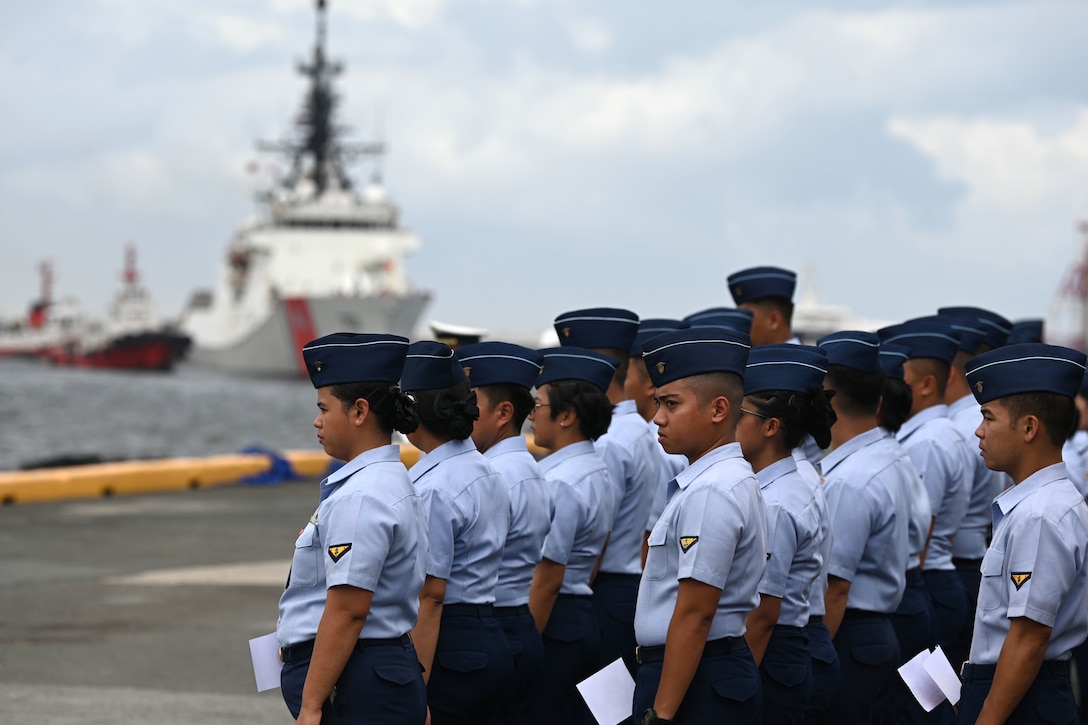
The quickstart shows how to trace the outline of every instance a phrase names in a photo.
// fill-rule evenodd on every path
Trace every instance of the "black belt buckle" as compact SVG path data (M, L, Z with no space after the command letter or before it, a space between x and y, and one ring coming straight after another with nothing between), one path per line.
M641 653L642 649L640 645L635 645L635 658L637 663L641 665L644 664Z

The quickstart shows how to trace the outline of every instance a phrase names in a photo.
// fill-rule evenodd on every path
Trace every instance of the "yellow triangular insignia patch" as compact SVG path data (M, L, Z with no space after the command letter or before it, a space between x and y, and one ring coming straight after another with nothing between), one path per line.
M687 552L698 540L699 536L688 536L686 537L680 537L679 542L683 552Z
M349 543L347 544L333 545L328 547L328 552L333 562L338 562L353 546Z
M1031 572L1011 572L1011 579L1015 586L1018 592L1024 584L1031 578L1032 574Z

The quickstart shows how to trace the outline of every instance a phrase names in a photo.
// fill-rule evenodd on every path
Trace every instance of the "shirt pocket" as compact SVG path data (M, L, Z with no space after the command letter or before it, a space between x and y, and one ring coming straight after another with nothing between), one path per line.
M321 564L319 547L320 542L315 525L308 523L296 540L294 554L288 583L288 587L311 587L316 585Z
M668 553L666 548L667 528L666 522L660 520L652 530L648 538L648 553L643 575L645 579L655 581L664 579L668 570Z
M992 548L987 550L980 567L981 580L977 607L983 610L991 610L999 608L1005 598L1002 590L1004 586L1003 576L1004 560L1004 552Z

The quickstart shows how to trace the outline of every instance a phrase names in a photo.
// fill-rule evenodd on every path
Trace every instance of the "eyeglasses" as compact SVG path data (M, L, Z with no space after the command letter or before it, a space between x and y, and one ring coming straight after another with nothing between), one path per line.
M534 411L542 407L550 407L550 404L542 403L534 403L533 408Z
M774 417L755 411L751 410L741 407L741 412L756 416L763 419L770 419Z

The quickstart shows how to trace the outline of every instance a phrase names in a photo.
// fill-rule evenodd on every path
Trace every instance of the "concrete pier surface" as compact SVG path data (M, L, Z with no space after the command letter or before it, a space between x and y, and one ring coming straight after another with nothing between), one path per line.
M295 539L318 503L317 481L266 485L240 485L153 494L29 504L0 507L0 721L66 724L137 723L267 724L293 722L277 690L257 694L250 662L248 640L275 630L278 598L286 580Z

